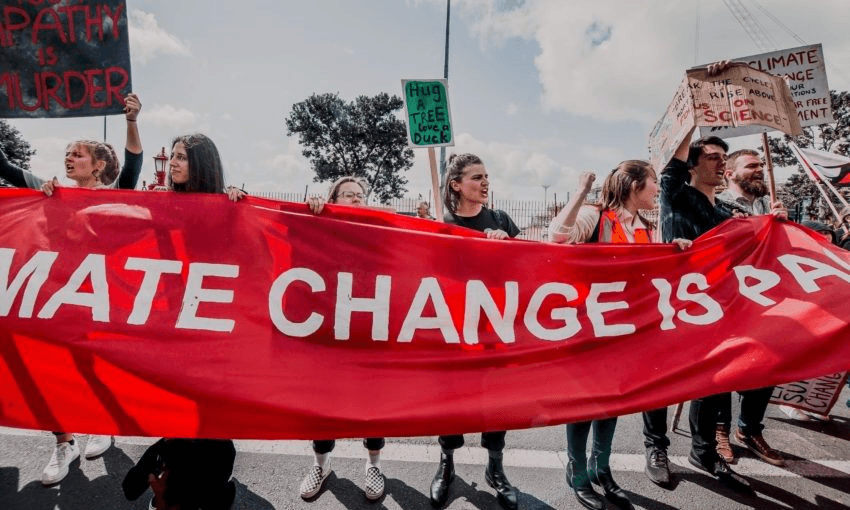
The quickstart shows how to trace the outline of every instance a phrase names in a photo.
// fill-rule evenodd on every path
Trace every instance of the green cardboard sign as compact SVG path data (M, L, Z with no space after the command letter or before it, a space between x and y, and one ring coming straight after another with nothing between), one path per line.
M432 147L453 146L454 142L452 130L447 88L447 80L443 79L435 80L402 80L408 129L408 147Z

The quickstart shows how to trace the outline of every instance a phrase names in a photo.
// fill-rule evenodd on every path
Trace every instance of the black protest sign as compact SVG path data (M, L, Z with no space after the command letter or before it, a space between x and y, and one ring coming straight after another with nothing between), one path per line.
M131 83L126 4L124 0L16 0L4 2L0 16L0 118L74 117L123 113L123 99L131 90Z
M408 129L408 147L426 147L449 146L454 145L447 89L447 80L402 80Z

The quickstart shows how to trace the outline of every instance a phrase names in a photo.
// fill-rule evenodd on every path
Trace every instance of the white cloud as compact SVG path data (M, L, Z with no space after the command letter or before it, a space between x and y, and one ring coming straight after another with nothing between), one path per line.
M602 164L610 166L612 168L618 163L626 159L621 148L606 146L584 146L582 149L582 154L588 158L597 161Z
M464 152L470 152L477 155L483 160L489 174L493 196L498 200L505 199L514 199L543 198L544 192L543 185L550 185L548 194L551 199L553 192L571 190L575 187L579 173L576 169L558 162L550 157L540 143L532 141L523 141L516 143L489 142L476 139L468 133L462 133L456 136L457 147L462 147ZM454 148L449 148L449 154L457 152Z
M509 103L506 109L506 113L509 115L514 115L519 111L519 107L514 103Z
M181 56L191 56L191 51L189 45L170 33L159 25L154 15L138 9L134 9L129 12L129 34L133 59L143 65L159 53Z
M485 47L490 43L499 44L512 37L534 40L540 49L535 61L543 91L541 101L545 108L607 121L635 120L647 123L656 121L669 102L686 69L694 65L695 18L696 8L692 3L672 2L625 2L621 0L596 0L592 2L566 2L562 0L531 0L507 3L503 0L460 0L458 10ZM833 88L848 87L848 78L839 57L848 51L848 40L841 25L833 21L850 16L850 3L843 0L824 1L817 9L805 9L805 19L800 18L800 3L789 0L777 0L770 4L771 13L809 38L810 43L823 42L827 59L827 67L835 76L829 76ZM711 26L711 33L700 33L699 58L702 62L759 53L721 2L700 2L699 7L704 32ZM754 10L753 16L762 20L765 30L784 36L785 48L800 45ZM434 0L429 0L435 6L445 4Z
M55 176L58 177L63 184L68 184L71 182L64 179L65 172L63 165L66 147L71 140L66 138L52 137L41 137L30 140L31 146L37 147L37 151L30 161L30 169L35 176L45 179L49 179Z
M260 192L274 192L303 193L305 186L309 188L310 193L323 193L328 183L312 183L314 173L306 159L301 154L302 149L296 140L290 139L283 140L283 144L266 139L254 141L251 146L271 155L262 158L257 166L249 167L241 162L234 161L228 163L228 169L231 174L239 177L241 186L243 179L248 190L255 193Z
M149 122L159 127L165 127L177 130L182 130L187 129L196 125L199 119L198 115L184 108L176 108L171 105L156 105L139 117L145 123Z

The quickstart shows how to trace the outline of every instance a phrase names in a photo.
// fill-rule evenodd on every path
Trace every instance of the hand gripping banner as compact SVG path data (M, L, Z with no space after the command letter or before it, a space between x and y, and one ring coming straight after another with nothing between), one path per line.
M669 245L605 245L561 246L519 241L493 241L474 231L380 211L329 205L320 217L310 214L306 206L250 197L236 204L219 195L62 189L49 198L32 190L2 190L0 202L0 424L17 427L131 435L251 438L321 438L428 435L525 428L625 414L721 392L767 386L850 370L850 338L845 297L850 287L850 256L799 226L767 216L728 221L682 252Z

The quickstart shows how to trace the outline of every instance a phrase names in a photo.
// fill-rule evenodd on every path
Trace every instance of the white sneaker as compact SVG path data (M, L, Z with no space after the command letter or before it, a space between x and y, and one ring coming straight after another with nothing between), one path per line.
M779 405L779 409L790 418L801 421L810 421L811 418L801 411L796 408L789 406L783 405Z
M56 444L50 459L42 474L42 484L47 486L55 484L61 481L68 474L70 464L79 457L80 453L77 443L72 444L68 442L62 442Z
M330 468L330 461L328 460L326 469L324 469L320 466L312 466L300 486L300 494L303 499L309 499L315 496L321 489L326 479L332 471Z
M108 450L112 443L112 436L106 435L89 435L89 437L85 448L84 455L86 459L92 459L98 457Z
M366 475L364 487L364 491L367 499L371 501L379 499L384 495L385 487L385 480L384 476L378 467L367 465Z
M810 411L803 411L804 414L810 418L819 421L827 422L831 421L831 417L827 415L822 414Z

